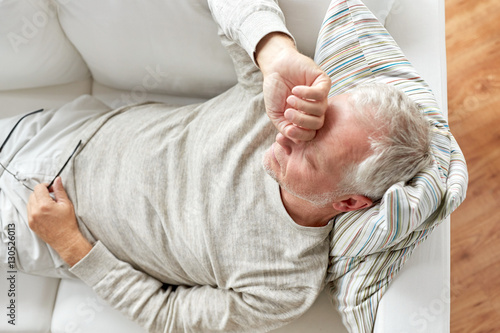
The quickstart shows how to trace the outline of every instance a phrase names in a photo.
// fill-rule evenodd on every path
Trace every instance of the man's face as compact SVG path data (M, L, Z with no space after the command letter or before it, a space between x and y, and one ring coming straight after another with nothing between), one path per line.
M328 194L337 190L337 184L340 180L342 168L350 163L361 161L367 154L370 148L368 137L369 132L356 121L348 101L348 95L344 94L330 98L325 116L324 126L318 130L315 138L311 141L295 143L281 134L277 135L276 140L266 152L263 161L265 169L280 185L285 190L291 194L319 205L325 205L327 201L331 201Z

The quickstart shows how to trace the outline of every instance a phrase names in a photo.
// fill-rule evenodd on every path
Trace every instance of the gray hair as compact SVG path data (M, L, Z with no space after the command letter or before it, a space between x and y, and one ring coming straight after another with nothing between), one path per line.
M391 85L383 84L360 85L347 93L356 119L370 131L371 154L360 162L354 162L344 168L342 180L338 187L337 195L354 194L362 194L374 200L381 198L388 188L397 182L410 180L416 173L432 163L433 158L430 151L431 131L430 123L425 119L417 104L410 99L407 95Z

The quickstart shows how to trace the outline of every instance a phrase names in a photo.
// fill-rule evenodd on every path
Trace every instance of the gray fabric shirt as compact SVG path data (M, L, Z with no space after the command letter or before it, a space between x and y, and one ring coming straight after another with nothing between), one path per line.
M220 25L221 39L234 61L239 82L235 87L206 103L178 108L170 108L160 104L148 104L124 108L105 115L88 125L77 139L83 139L84 146L74 159L67 189L74 203L81 229L88 238L96 243L90 253L70 270L93 288L97 294L126 315L153 332L265 331L281 326L303 314L312 304L322 290L328 262L330 224L320 228L308 228L297 225L288 215L282 204L278 185L265 173L261 162L264 151L273 142L276 132L265 112L262 91L262 76L250 57L259 39L271 31L286 31L281 14L273 1L242 1L239 5L242 13L249 13L227 26ZM215 20L223 23L225 15L234 15L231 8L222 1L214 9L214 0L211 4ZM260 15L251 10L258 2ZM258 32L249 28L259 26Z

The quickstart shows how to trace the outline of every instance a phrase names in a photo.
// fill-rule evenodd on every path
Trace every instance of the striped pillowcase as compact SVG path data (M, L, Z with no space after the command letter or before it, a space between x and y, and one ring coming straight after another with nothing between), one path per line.
M381 83L393 85L405 93L418 104L421 110L433 126L431 147L434 160L433 164L420 172L407 184L401 183L394 184L385 194L380 202L368 209L346 213L336 217L334 228L331 233L330 258L327 281L332 297L337 301L344 323L350 332L372 332L378 304L389 283L409 257L416 246L426 239L430 232L455 210L465 198L468 179L465 159L440 110L431 89L415 70L387 31L360 0L332 0L318 37L315 60L330 77L332 81L330 96L344 93L358 85L370 83Z

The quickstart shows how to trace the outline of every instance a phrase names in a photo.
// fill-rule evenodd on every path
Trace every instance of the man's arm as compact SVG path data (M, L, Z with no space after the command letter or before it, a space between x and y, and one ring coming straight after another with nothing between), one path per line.
M327 105L327 100L330 87L330 78L315 64L313 60L299 53L295 46L295 42L284 24L284 16L276 1L268 0L248 0L232 1L210 0L208 2L213 16L219 27L220 32L241 46L245 50L262 72L264 77L264 94L267 113L275 126L282 134L293 140L310 140L314 138L317 129L322 128Z
M28 203L28 216L30 228L47 243L54 248L71 267L71 272L92 288L104 301L151 332L251 332L269 330L283 325L302 315L313 303L316 295L306 287L288 288L254 285L238 289L224 289L213 286L166 286L160 281L134 268L129 264L118 259L99 241L93 247L79 231L72 204L66 194L59 177L53 187L55 200L50 195L45 183L37 186Z

